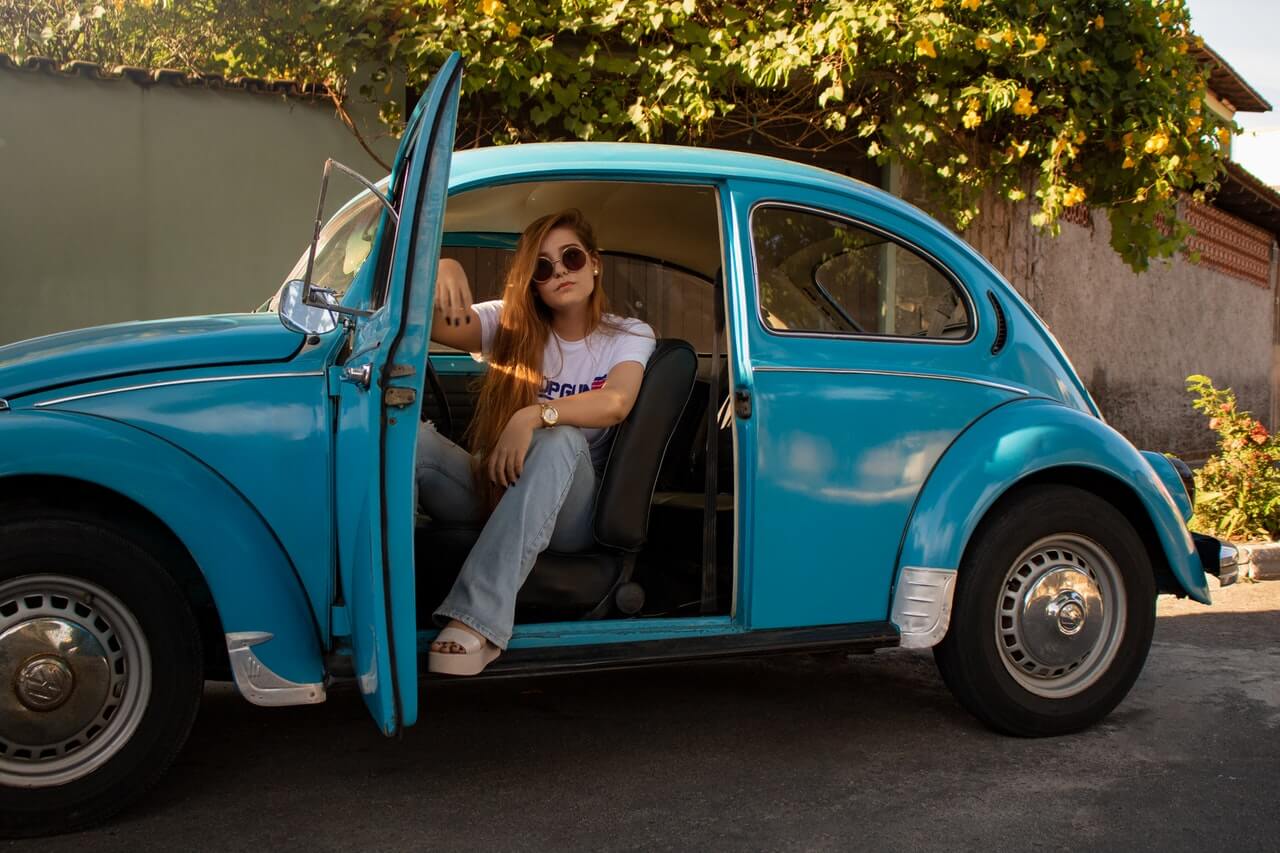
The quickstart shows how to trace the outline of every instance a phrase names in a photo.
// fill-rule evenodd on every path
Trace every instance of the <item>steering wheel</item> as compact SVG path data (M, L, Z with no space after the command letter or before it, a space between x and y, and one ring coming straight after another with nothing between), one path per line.
M426 380L437 406L440 430L449 440L454 440L453 429L453 422L449 403L439 376L428 353L426 360ZM428 406L424 405L421 410L421 420L425 422L428 418Z

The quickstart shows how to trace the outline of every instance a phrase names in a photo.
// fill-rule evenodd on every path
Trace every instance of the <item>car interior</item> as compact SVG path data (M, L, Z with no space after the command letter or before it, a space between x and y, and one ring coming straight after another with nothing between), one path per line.
M541 181L482 188L450 197L446 213L442 254L463 264L476 301L498 298L517 237L529 221L572 206L581 210L595 231L604 263L603 281L611 313L641 319L653 327L659 339L631 414L615 431L597 502L594 547L583 553L542 553L517 600L517 623L730 613L734 572L734 442L724 314L720 215L714 187L633 182ZM422 417L463 447L484 366L469 356L433 343ZM420 513L415 534L419 623L431 629L431 613L448 591L481 529L440 523Z

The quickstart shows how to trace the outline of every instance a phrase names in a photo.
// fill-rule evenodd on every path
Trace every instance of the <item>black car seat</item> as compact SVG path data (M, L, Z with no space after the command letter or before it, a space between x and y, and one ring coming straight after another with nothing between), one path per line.
M526 622L578 618L601 618L616 609L629 615L638 612L643 603L643 590L631 580L636 556L647 540L650 503L667 445L692 392L698 361L692 346L681 339L659 339L649 361L632 411L615 431L608 461L602 476L594 518L595 547L582 553L542 552L517 597L517 621ZM449 591L481 528L429 522L419 525L415 538L419 612L424 620Z

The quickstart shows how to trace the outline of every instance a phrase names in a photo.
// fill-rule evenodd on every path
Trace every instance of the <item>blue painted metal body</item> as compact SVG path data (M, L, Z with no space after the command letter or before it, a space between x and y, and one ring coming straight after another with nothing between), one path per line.
M407 169L408 215L391 259L386 300L376 300L378 241L343 302L378 310L359 325L348 353L341 330L312 341L281 328L274 314L215 317L103 327L0 348L0 476L41 475L81 479L119 492L152 512L184 542L207 580L226 631L269 631L274 639L254 648L266 665L294 682L319 681L324 650L350 647L373 715L389 733L416 719L418 633L414 610L410 474L447 177L449 194L510 182L576 179L699 183L719 191L733 388L751 395L752 415L737 418L737 584L734 613L727 617L519 626L513 647L569 646L887 619L894 582L903 566L955 569L984 511L1025 478L1052 468L1084 467L1122 483L1144 506L1170 569L1189 595L1208 601L1204 577L1182 520L1189 509L1175 471L1159 457L1145 457L1106 425L1050 333L988 262L924 213L878 190L831 173L775 159L704 149L592 144L532 145L459 152L447 163L452 124L447 91L423 100L444 118L418 120L407 135L390 185ZM804 205L889 233L935 260L966 292L973 335L954 342L770 332L759 319L750 219L758 206ZM414 391L418 402L382 417L384 392L391 386ZM441 372L474 372L482 367L464 355L432 355ZM370 366L373 380L366 392L337 378L340 367ZM474 244L509 246L510 234L467 236ZM1005 320L1005 341L993 352L1000 324L993 299ZM391 363L417 368L392 378Z

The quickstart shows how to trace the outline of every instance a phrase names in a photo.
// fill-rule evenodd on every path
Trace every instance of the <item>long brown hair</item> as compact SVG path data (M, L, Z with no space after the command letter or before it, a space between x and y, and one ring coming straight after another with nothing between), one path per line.
M542 363L546 345L551 333L552 312L538 294L532 278L541 245L551 231L560 227L571 228L589 255L594 270L592 291L587 304L587 335L599 328L607 309L607 300L601 284L601 263L593 231L579 210L568 209L536 219L521 234L506 276L502 298L503 307L489 357L488 369L481 385L475 411L466 435L477 460L473 472L476 487L491 510L503 492L489 480L484 471L484 463L513 414L518 410L535 402L543 380Z

